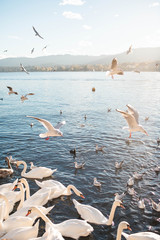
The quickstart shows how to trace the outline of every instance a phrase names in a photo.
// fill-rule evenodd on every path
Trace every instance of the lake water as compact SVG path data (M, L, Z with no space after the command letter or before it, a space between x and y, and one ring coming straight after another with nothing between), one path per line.
M122 76L115 76L114 80L106 77L104 72L73 72L30 73L30 76L22 72L20 73L0 73L0 98L4 98L0 103L0 167L6 167L4 159L7 155L11 155L16 159L26 161L28 165L32 160L36 166L44 166L58 169L53 178L61 182L66 186L70 183L74 185L85 195L84 201L74 194L70 197L60 198L50 201L47 206L55 205L49 216L54 223L58 223L71 218L80 218L72 202L73 198L80 200L85 204L89 204L99 209L106 217L109 213L114 199L114 193L118 192L121 193L126 190L127 181L134 171L142 172L146 173L142 181L136 181L134 187L137 194L134 198L127 193L123 203L126 209L121 209L117 208L114 219L114 226L111 227L92 224L94 231L89 237L79 239L110 240L116 238L117 226L120 221L125 220L129 222L133 232L146 231L151 227L152 231L160 232L160 222L156 221L160 217L159 213L154 211L146 200L146 210L140 210L137 206L137 197L140 196L147 199L151 198L158 203L160 200L160 173L158 176L152 169L160 163L160 148L157 147L157 138L160 137L160 72L138 74L133 72L127 72ZM141 133L133 133L130 142L126 142L130 132L121 128L127 125L125 119L115 109L125 110L128 103L135 107L139 111L140 117L140 122L148 133L149 137ZM51 138L47 141L39 137L39 134L45 132L44 127L37 121L30 118L26 118L27 115L43 118L51 122L53 125L65 119L66 123L61 129L63 133L64 137L57 137ZM22 168L16 169L13 165L14 173L12 177L4 179L0 179L0 184L7 182L12 182L14 179L19 178ZM85 169L80 169L75 172L74 163L75 160L79 163L86 161ZM20 96L30 92L35 92L34 96L28 96L28 100L23 103L20 100ZM31 188L31 194L39 189L32 179L28 181ZM8 90L6 86L11 86L20 95L7 95ZM119 162L124 160L124 164L121 170L115 171L115 161ZM95 148L96 144L105 146L105 153L100 152L96 153ZM93 179L95 176L102 185L101 190L93 185ZM77 149L77 155L75 159L70 153L70 149ZM92 87L95 87L96 91L92 93ZM35 123L32 129L29 123ZM148 121L144 121L146 117L150 117ZM108 108L111 108L111 112L108 112ZM87 119L83 119L86 113ZM61 109L63 114L59 115Z

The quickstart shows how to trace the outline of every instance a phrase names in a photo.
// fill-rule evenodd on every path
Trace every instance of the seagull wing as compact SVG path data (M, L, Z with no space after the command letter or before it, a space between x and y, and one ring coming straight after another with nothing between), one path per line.
M135 119L139 125L139 114L137 110L129 104L125 105L128 107L129 113L133 115L135 118Z
M44 119L41 119L36 117L30 116L25 116L28 117L38 120L48 131L55 131L55 129L50 122Z
M115 57L112 61L111 68L113 70L115 70L117 67L117 59Z
M65 124L67 123L64 121L63 121L59 123L55 126L55 129L59 129L61 127Z
M40 35L36 30L34 27L35 26L32 26L34 31L36 34L38 36L43 39L42 35L41 37Z
M121 113L124 118L125 118L127 122L129 127L132 128L136 127L137 126L137 122L135 118L132 114L122 111L118 109L116 109L116 111Z
M156 202L155 202L151 199L153 209L156 210L157 210L157 206L158 207Z
M24 96L31 95L36 95L33 93L29 93Z
M10 90L8 91L13 91L12 87L7 86L7 88Z

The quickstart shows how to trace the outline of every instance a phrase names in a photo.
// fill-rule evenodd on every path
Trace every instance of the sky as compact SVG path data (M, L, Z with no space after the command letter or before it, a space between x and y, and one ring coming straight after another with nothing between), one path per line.
M84 55L94 55L96 56L120 53L126 51L131 44L133 48L150 47L160 47L160 0L0 0L0 27L1 31L0 42L0 58L13 57L32 57L61 54ZM33 26L44 39L35 36L32 26ZM34 53L30 53L34 47ZM46 50L41 50L46 46Z

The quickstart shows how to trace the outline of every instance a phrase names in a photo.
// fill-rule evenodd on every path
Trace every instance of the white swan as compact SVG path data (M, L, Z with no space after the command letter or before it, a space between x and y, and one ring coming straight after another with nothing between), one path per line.
M18 165L23 164L24 167L22 173L21 171L21 176L23 177L30 178L43 179L43 178L51 176L57 169L52 170L52 169L47 168L43 167L40 167L34 168L27 173L26 174L27 166L27 165L25 161L17 161L17 166L20 166Z
M108 219L97 209L89 205L82 204L78 202L74 199L73 198L73 202L75 206L75 207L82 218L86 220L88 222L98 224L111 225L114 217L115 211L118 205L119 206L123 208L124 208L121 201L119 200L114 201L111 209L110 214Z
M9 176L13 174L13 170L8 157L7 156L5 160L7 161L8 169L6 168L1 168L0 171L0 178L4 178Z
M20 216L10 217L8 219L8 215L7 218L7 220L3 221L3 216L1 216L0 223L0 237L2 236L9 231L16 228L28 226L32 226L33 222L34 224L34 219L28 217L28 218ZM3 199L5 202L5 211L7 212L7 216L9 213L9 203L7 199L4 195L0 194L0 198L4 198Z
M39 219L36 224L34 226L22 227L17 228L10 231L1 238L2 239L20 240L27 240L34 237L37 237L39 228Z
M51 192L49 197L50 201L51 199L61 197L59 196L64 195L68 196L72 194L72 190L73 190L75 194L83 198L84 198L83 194L73 185L71 185L71 184L66 187L61 183L57 181L53 180L48 180L41 182L40 182L36 180L35 179L36 184L43 189L48 188L50 188Z
M2 193L3 192L4 193L8 191L11 191L16 184L17 184L18 180L17 178L13 183L8 183L0 185L0 192Z
M125 222L123 222L123 229L121 228L120 227L119 232L121 231L122 235L128 240L160 240L160 235L152 232L140 232L132 234L127 234L123 232L122 231L124 229L130 228L129 223ZM121 236L120 238L115 239L117 240L121 240Z
M55 229L59 231L62 235L62 236L69 237L74 238L72 239L77 239L81 236L87 236L93 231L93 227L84 220L72 219L67 220L62 222L58 224L53 224L37 207L33 207L28 211L27 216L33 211L37 212L42 219L46 222L47 222Z
M24 189L22 183L18 183L15 187L15 189L18 188L20 188L21 193L22 191L22 196L21 200L17 209L19 210L21 207L36 206L34 205L40 206L44 205L48 202L50 193L50 189L42 189L38 191L31 196L25 201L24 200ZM28 189L28 185L26 188L26 192ZM27 194L26 195L27 197Z
M21 200L17 208L17 211L13 213L10 217L17 216L25 216L26 210L27 212L31 205L32 206L38 206L41 210L42 212L46 214L53 209L54 206L53 206L46 208L41 206L45 204L46 204L48 200L49 192L48 194L45 189L44 195L43 192L39 192L39 194L36 194L37 192L30 197L29 191L29 187L28 183L25 178L24 180L23 178L18 181L20 181L18 185L16 187L20 188L21 193L22 191ZM24 201L25 198L24 193L25 193L22 182L25 184L26 192L26 201ZM30 217L36 219L36 217L33 213Z
M120 222L118 226L116 240L121 240L121 237L123 229L130 229L128 230L132 231L129 224L125 221L121 221L123 222Z
M61 233L57 231L59 230L54 229L50 224L46 222L46 228L45 226L46 231L43 235L43 236L36 238L32 238L29 240L64 240L64 239L61 234Z

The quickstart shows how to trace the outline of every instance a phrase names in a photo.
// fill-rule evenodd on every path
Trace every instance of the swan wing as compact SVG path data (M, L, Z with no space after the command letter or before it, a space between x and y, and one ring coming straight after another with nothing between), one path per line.
M54 187L65 188L65 186L61 183L59 181L53 180L48 180L41 182L40 182L36 180L35 179L36 184L40 187L42 188L46 187L50 187L50 188Z
M129 127L132 128L136 128L137 126L137 122L135 118L132 114L122 111L118 109L115 110L118 112L120 112L127 122Z
M138 124L139 124L139 114L137 110L129 104L125 105L128 107L129 113L133 115L135 118Z
M25 116L28 117L38 120L48 131L57 131L55 129L50 122L44 119L41 119L36 117L30 116Z
M87 205L81 204L77 202L78 203L73 202L77 205L75 206L78 212L81 216L84 219L89 222L99 224L106 224L108 220L99 210L89 205Z
M141 232L128 235L129 234L124 234L122 231L122 235L128 240L159 240L160 238L160 236L158 234L151 232Z

